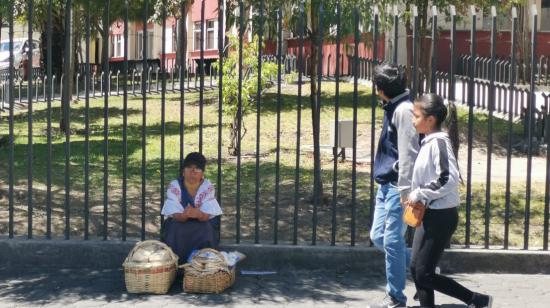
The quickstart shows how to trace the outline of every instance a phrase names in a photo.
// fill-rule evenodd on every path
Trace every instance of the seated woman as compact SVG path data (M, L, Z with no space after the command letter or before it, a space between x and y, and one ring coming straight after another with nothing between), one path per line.
M167 198L161 212L166 217L163 233L163 241L179 256L179 264L186 263L189 255L194 249L211 248L216 248L219 242L219 233L221 209L215 197L215 190L212 184L204 178L206 158L196 151L187 155L182 164L179 179L171 182L167 191Z

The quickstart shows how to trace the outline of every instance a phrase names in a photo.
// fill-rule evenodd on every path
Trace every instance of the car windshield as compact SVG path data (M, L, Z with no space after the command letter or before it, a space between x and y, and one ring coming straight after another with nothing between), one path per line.
M10 43L8 42L2 42L0 45L0 52L5 52L9 51L10 47ZM13 50L18 50L22 44L22 42L13 42Z

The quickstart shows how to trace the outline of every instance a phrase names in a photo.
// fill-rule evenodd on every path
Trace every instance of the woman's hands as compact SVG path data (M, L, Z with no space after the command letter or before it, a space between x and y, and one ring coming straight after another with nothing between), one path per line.
M184 212L175 214L173 216L177 221L184 222L190 219L195 219L201 221L206 221L209 219L209 215L205 213L204 213L198 208L196 208L190 205L188 205L184 210Z

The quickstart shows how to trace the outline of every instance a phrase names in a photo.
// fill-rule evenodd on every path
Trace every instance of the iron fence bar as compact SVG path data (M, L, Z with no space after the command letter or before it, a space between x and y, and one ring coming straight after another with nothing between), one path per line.
M109 200L108 191L108 178L109 174L108 169L108 148L109 144L108 141L109 133L108 135L109 123L108 119L109 115L109 94L110 83L109 60L108 56L109 46L109 26L110 28L109 20L110 0L105 0L104 5L104 9L103 24L105 25L103 31L104 31L103 54L103 65L104 91L104 137L103 153L104 157L103 174L104 175L103 180L103 207L104 205L103 214L103 240L107 240L108 234L108 204Z
M238 91L237 126L238 124L237 141L237 171L236 204L237 209L236 214L236 244L240 243L240 230L241 216L240 200L241 168L241 152L240 154L241 146L241 140L242 112L242 70L239 70ZM243 63L243 44L244 28L243 17L244 11L243 2L239 0L239 52L238 57L239 67L242 67Z
M14 81L14 40L14 1L10 0L10 14L8 14L9 32L9 85L9 138L9 176L9 213L8 230L9 238L14 238L14 106L15 102L13 93L15 88Z
M33 234L33 192L33 116L32 83L33 43L32 33L33 35L32 26L34 4L33 0L28 0L28 43L29 45L27 55L27 75L28 89L27 93L28 115L28 138L27 155L28 187L27 195L28 209L27 215L28 225L27 237L32 240Z
M86 1L87 10L86 11L86 32L85 36L86 44L86 60L85 68L86 72L85 81L85 132L84 159L84 239L89 240L89 137L90 129L89 125L90 123L89 119L90 99L90 81L91 76L90 69L90 39L91 35L90 18L90 11L91 13L90 4L91 0ZM51 58L47 61L50 65ZM49 50L49 55L51 56L51 50Z
M338 165L338 161L339 127L339 119L340 79L340 62L339 64L340 56L341 22L341 5L339 1L337 4L337 18L336 25L337 29L336 40L336 56L335 79L335 113L334 136L333 159L334 159L333 166L333 175L332 206L332 218L331 241L331 245L334 246L336 241L337 221L336 213L337 193Z
M295 183L294 199L293 226L293 245L297 245L298 229L298 215L299 205L300 169L301 125L302 94L302 82L304 70L304 29L305 25L304 18L305 11L304 6L304 2L301 2L300 7L300 13L298 30L299 34L298 65L298 84L297 113L296 151Z
M204 64L205 66L204 59L204 49L205 39L204 35L205 27L205 1L203 0L201 2L201 21L200 44L200 61L199 68L200 78L199 101L199 152L202 153L203 151L203 139L204 105L204 71L205 73ZM240 133L239 136L240 139Z
M260 144L261 140L260 135L261 110L262 72L262 64L263 48L262 48L264 25L264 0L260 0L259 15L260 21L258 32L258 72L257 87L256 110L256 151L255 174L255 242L257 245L260 241L260 176Z
M167 17L166 4L166 0L162 0L161 18L162 18L161 46L162 50L161 55L162 55L161 60L161 87L161 142L160 149L161 153L160 162L160 175L161 179L160 184L160 212L164 204L165 190L165 144L166 122L166 21ZM159 214L161 223L161 233L164 220L164 216ZM157 86L158 84L158 77L157 79Z
M65 14L65 27L67 35L65 35L64 64L63 73L65 78L61 80L64 84L62 97L63 103L63 107L65 111L64 119L65 139L65 205L64 203L65 211L65 239L70 239L70 214L71 212L70 205L70 148L71 144L70 137L71 133L70 128L70 100L72 79L70 68L72 58L71 51L72 53L71 35L69 35L72 31L72 22L73 14L72 1L68 0L66 3Z
M546 177L545 194L544 213L543 250L548 250L549 234L550 207L550 98L550 95L545 97L545 130L546 128L545 137L547 145L546 155L547 153L546 166Z
M357 135L358 113L358 82L359 52L359 44L360 40L359 29L359 12L357 6L354 11L354 70L355 68L354 77L353 108L353 113L352 152L352 208L351 231L351 246L355 246L356 238L356 227L357 185L357 170L356 166L357 160ZM398 15L395 16L396 27L397 29Z
M413 16L414 21L413 22L413 36L412 59L412 80L411 99L415 99L417 96L419 84L418 75L418 47L420 20L418 14L418 8L416 5L412 5L411 8ZM373 146L371 143L371 147Z
M375 130L376 114L375 114L377 102L376 85L373 76L370 77L372 82L371 89L372 89L371 98L371 150L370 154L371 164L369 179L369 193L370 199L369 220L370 226L372 226L375 204L374 173L374 167L373 160L375 156L375 147L373 146L375 143ZM373 69L370 73L374 74L374 68L377 64L378 60L377 52L378 54L378 45L379 13L378 8L376 5L374 8L374 16L373 39L373 59L372 66L373 64ZM372 240L369 239L369 245L372 246L373 244ZM353 238L351 244L354 245Z
M123 158L122 165L123 169L122 180L122 238L125 242L127 234L127 176L128 178L127 170L128 156L127 139L128 117L128 44L129 40L128 39L128 27L129 13L128 0L124 0L124 62L123 66L124 74L123 97Z
M51 123L52 117L51 106L53 94L52 65L52 11L52 0L48 0L47 33L47 77L48 84L44 86L48 88L47 95L47 169L46 190L47 188L46 199L46 237L51 240L51 226L52 222L51 218L52 210L52 132L52 127ZM87 17L89 19L89 9ZM87 183L87 175L85 180Z
M471 42L470 51L471 56L469 64L469 72L470 74L468 92L468 151L467 174L466 210L466 230L465 243L466 247L470 247L471 217L471 201L472 189L471 185L472 175L472 157L473 135L473 126L474 116L473 112L474 102L474 82L475 77L474 66L476 59L476 9L474 5L470 5L470 10L472 21L471 19L470 44Z
M531 10L532 17L531 34L531 58L530 83L530 90L528 102L529 103L528 110L528 131L527 138L528 136L527 159L527 169L526 192L525 217L524 224L524 244L523 248L527 251L529 244L529 233L531 194L531 180L533 148L533 144L532 140L533 136L534 114L536 108L535 77L536 57L536 53L537 41L536 43L538 13L536 5L534 3Z
M437 8L434 4L432 7L432 41L431 39L432 47L431 45L432 50L431 69L431 73L430 90L432 93L436 93L437 79L437 30L438 32L437 25L437 19L438 15ZM441 90L439 95L442 95Z
M186 64L187 42L187 24L185 21L185 16L187 16L186 3L182 2L180 8L181 16L179 28L179 35L178 35L180 43L178 47L180 59L179 72L179 86L180 114L179 137L179 154L180 171L183 166L184 152L184 132L185 110L185 92L184 88L185 82L184 78L186 69L185 62ZM179 173L177 177L181 176ZM219 191L219 185L218 188Z
M491 175L493 139L493 116L495 96L495 75L496 69L495 65L496 55L496 11L496 7L492 5L491 10L492 15L491 38L491 56L489 72L490 81L488 97L488 107L489 111L488 118L488 130L487 153L486 189L485 202L485 239L484 244L485 248L489 248L489 241L491 213Z
M282 10L280 7L277 12L277 104L276 127L276 153L275 176L275 196L273 229L274 235L274 244L278 244L278 234L279 212L280 177L280 154L281 116L281 90L282 76L281 78L282 70Z
M225 0L219 0L218 3L219 10L218 11L218 51L219 55L218 84L218 149L218 163L217 186L217 199L221 207L222 201L221 197L222 193L222 145L222 120L223 87L223 68L224 46L224 27L225 5ZM186 50L182 53L185 54ZM185 61L182 65L184 65Z
M145 214L146 216L146 154L147 118L147 91L148 73L149 71L147 57L148 57L147 48L148 38L147 31L149 4L149 0L144 0L143 30L143 52L142 84L142 118L141 141L142 158L141 171L141 240L145 240L146 219Z
M393 8L393 59L393 64L397 64L398 62L398 39L399 15L397 7L397 5L394 5Z
M314 120L313 122L314 142L317 146L314 146L314 157L320 157L320 155L318 147L319 143L320 115L322 75L323 71L323 33L324 31L323 26L324 6L321 1L319 8L319 20L318 51L318 58L317 81L316 105L311 107ZM312 237L312 245L316 245L317 236L318 212L319 199L323 197L318 195L320 191L322 183L320 179L320 166L316 163L314 163L314 194L313 198ZM314 79L314 76L310 77Z

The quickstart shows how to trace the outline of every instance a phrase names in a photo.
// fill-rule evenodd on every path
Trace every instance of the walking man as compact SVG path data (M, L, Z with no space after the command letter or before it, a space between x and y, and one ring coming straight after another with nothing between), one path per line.
M406 307L407 299L403 292L406 281L406 273L410 260L410 254L406 247L404 235L407 228L402 219L403 205L409 195L412 175L413 166L419 149L419 137L413 125L413 104L406 88L406 73L396 65L382 64L376 67L374 77L378 96L382 99L384 112L383 126L374 163L374 178L378 185L373 221L370 234L371 240L377 248L385 252L386 280L386 296L380 304L372 306L370 308L381 308Z

